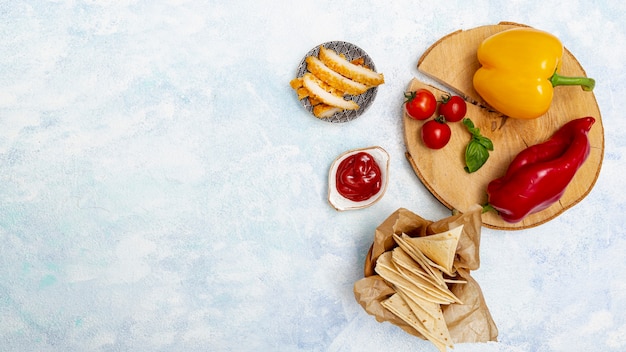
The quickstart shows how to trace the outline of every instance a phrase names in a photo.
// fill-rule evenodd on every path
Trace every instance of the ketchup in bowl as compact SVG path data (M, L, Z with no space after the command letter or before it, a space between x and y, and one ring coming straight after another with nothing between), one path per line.
M382 185L381 170L373 157L368 152L359 152L345 158L338 166L336 174L336 183L337 191L344 197L350 200L357 202L366 200L377 194L380 190Z
M385 150L377 146L351 150L342 154L332 162L329 172L328 185L328 201L338 211L361 209L372 205L382 198L387 186L388 180L389 156Z

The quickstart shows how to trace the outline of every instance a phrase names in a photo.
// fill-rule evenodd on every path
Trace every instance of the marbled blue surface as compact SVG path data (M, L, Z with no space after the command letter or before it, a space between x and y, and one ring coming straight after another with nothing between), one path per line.
M433 221L450 213L422 186L404 157L401 118L402 91L416 72L417 58L436 40L454 30L507 21L527 24L556 34L597 82L595 92L605 128L605 158L597 184L586 199L556 219L539 227L518 232L483 231L481 269L475 272L500 333L497 344L458 344L454 351L622 351L626 349L626 201L624 181L626 150L626 73L626 5L621 1L446 1L342 2L142 0L106 1L13 1L0 3L0 351L435 351L434 347L366 314L353 297L352 286L362 276L362 263L376 226L397 208L406 207ZM366 50L387 80L365 115L345 125L318 121L302 109L288 83L303 55L315 45L330 40L346 40ZM345 150L379 144L391 154L390 182L385 198L369 209L338 213L326 201L327 170L333 159Z

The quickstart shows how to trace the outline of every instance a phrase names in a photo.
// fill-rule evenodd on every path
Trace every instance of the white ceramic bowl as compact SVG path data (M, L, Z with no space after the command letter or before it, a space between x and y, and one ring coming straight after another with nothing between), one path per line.
M382 198L386 190L388 181L389 161L389 154L383 148L376 146L366 148L356 149L345 152L335 159L331 166L329 171L328 188L328 201L336 210L341 211L366 208L372 205ZM352 155L360 152L365 152L371 155L378 165L381 172L381 188L377 193L368 199L363 201L353 201L344 197L338 192L336 184L336 175L338 167L342 161Z

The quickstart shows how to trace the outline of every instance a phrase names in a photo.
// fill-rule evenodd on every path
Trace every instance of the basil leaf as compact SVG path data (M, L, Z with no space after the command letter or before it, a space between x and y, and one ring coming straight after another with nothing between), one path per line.
M489 152L485 146L473 138L469 143L466 148L465 157L466 167L464 168L466 172L471 173L476 171L482 167L485 163L489 157Z
M468 118L464 118L462 122L468 129L471 129L475 127L472 120Z
M488 138L481 135L480 129L475 127L474 123L468 118L464 118L462 122L466 126L472 137L466 148L465 159L466 164L465 171L469 173L475 172L483 166L489 157L489 151L493 151L494 147L492 141Z
M464 118L462 122L465 125L472 136L480 135L480 133L479 129L475 128L475 126L472 121L468 118Z
M488 138L483 136L480 136L480 138L476 138L477 142L484 146L487 150L493 151L494 149L492 141Z

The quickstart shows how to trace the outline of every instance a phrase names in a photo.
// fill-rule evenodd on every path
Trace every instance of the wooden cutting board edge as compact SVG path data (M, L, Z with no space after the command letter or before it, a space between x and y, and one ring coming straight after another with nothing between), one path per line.
M572 208L586 197L594 187L599 177L604 157L604 149L605 141L602 137L600 146L594 146L600 150L598 165L592 181L587 190L580 195L577 199L566 206L559 202L552 206L559 206L561 210L546 218L528 225L511 224L511 226L500 226L487 222L483 222L483 226L489 228L497 230L523 230L539 226L548 222L559 216L568 209ZM423 60L434 47L440 42L463 31L464 30L460 29L444 36L430 46L419 59L417 65L418 71L438 83L452 92L462 96L469 102L483 108L490 110L485 102L471 97L448 86L436 78L421 71L419 67ZM406 150L405 156L416 174L423 184L435 198L439 200L444 206L451 210L455 210L453 206L439 195L431 185L424 181L424 177L421 173L408 149ZM601 119L599 106L596 99L594 100L598 114L596 128L601 128L601 136L604 136L604 127ZM501 21L496 25L507 25L525 27L530 27L530 26L513 22ZM578 60L574 60L580 70L586 74L584 69ZM495 216L492 212L483 214L483 217ZM568 49L564 48L567 54L571 55ZM404 132L405 145L407 145L406 136ZM433 88L442 89L436 87Z

